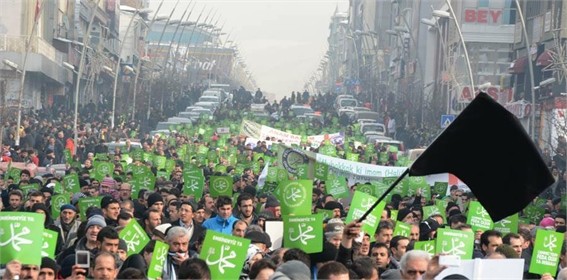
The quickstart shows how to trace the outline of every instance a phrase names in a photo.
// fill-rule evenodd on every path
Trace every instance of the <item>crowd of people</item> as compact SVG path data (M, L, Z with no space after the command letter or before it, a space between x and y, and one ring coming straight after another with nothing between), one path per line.
M455 186L450 186L447 193L435 193L430 197L424 197L419 193L409 196L393 194L387 203L375 232L362 232L360 222L344 222L358 184L349 185L349 199L339 199L328 193L324 180L313 179L312 214L325 210L334 213L320 225L324 230L323 251L309 254L300 248L275 248L273 239L266 231L266 221L282 221L282 209L277 194L264 191L258 186L263 168L252 168L252 160L272 156L277 152L267 148L264 140L255 149L246 144L246 138L234 132L226 136L225 146L215 145L221 135L214 133L175 133L168 137L151 135L143 122L131 121L125 115L114 129L110 127L108 107L103 104L89 104L81 108L78 143L74 144L72 118L64 113L66 108L55 106L24 115L20 129L12 123L3 127L2 161L32 163L42 167L62 163L66 164L65 174L78 174L81 192L69 194L70 202L60 206L60 217L52 217L52 197L58 194L54 185L61 180L61 175L24 169L16 179L6 169L0 178L1 212L32 212L45 214L45 227L59 233L54 258L43 257L41 264L28 264L13 260L5 265L3 279L68 279L146 279L156 242L161 240L170 246L160 279L211 279L210 267L200 257L206 231L212 231L249 239L250 243L242 269L240 279L433 279L447 267L439 264L439 258L419 249L414 249L415 242L435 239L437 230L443 227L465 231L473 231L467 220L468 204L475 200L474 195ZM506 234L493 230L475 231L474 258L520 258L525 260L524 279L552 279L552 274L536 275L528 272L537 228L565 233L566 216L560 211L561 188L556 185L546 198L545 211L538 221L521 223L515 232ZM150 160L135 159L129 165L146 166L155 174L166 172L166 176L158 176L153 187L134 191L133 173L125 168L122 156L134 152L129 146L110 151L102 144L122 138L135 138L139 140L145 153L162 156L175 161L172 170L160 169ZM267 120L266 124L277 126L294 120L287 112L292 104L307 104L321 113L326 124L331 124L338 116L331 110L335 95L303 92L265 106L268 113L279 112L283 119ZM215 112L215 121L228 120L239 123L252 100L266 101L260 90L253 93L240 89L233 92L233 99ZM136 220L151 240L139 253L127 256L127 243L118 235L132 220ZM206 183L202 197L194 197L185 193L184 171L196 167L201 170ZM208 189L210 176L227 175L233 178L233 196L212 196ZM183 157L178 154L181 146L195 152L203 147L208 151L218 151L219 159L198 163L195 157ZM115 165L111 173L101 179L93 174L99 155L104 153L113 155L107 161ZM564 243L557 269L557 279L567 279L567 251ZM437 199L445 202L445 213L424 217L423 207L436 204ZM364 162L372 162L368 150L342 143L336 148L360 154ZM90 251L90 268L79 267L75 262L77 251ZM79 201L84 197L102 197L100 206L81 209ZM411 225L409 236L392 236L397 221ZM243 155L244 167L240 172L225 155L231 152ZM187 104L165 104L164 117ZM15 134L20 133L20 146L15 146ZM203 120L198 126L213 126L212 122ZM318 148L305 144L304 148L317 152ZM25 187L36 183L38 188L32 191ZM193 95L185 102L190 103L196 100ZM71 155L71 163L66 156L66 149Z

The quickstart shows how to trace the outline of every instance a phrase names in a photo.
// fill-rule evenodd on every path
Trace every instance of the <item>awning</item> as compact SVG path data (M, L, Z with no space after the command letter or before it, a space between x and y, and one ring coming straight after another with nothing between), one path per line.
M550 49L548 49L539 55L536 61L536 66L544 67L549 65L553 62L552 57L553 53L554 55L554 50Z
M512 74L521 74L525 72L526 64L528 61L528 56L523 56L525 57L521 57L513 61L508 69L508 72Z

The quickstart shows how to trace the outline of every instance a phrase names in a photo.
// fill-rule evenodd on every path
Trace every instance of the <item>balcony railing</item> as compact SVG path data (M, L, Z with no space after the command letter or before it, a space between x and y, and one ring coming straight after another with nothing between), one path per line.
M40 37L32 37L31 42L30 53L35 53L40 54L51 60L59 65L61 65L63 61L63 53L59 52L51 45ZM25 43L28 36L12 36L4 34L0 36L0 51L9 52L14 52L24 54L26 51Z

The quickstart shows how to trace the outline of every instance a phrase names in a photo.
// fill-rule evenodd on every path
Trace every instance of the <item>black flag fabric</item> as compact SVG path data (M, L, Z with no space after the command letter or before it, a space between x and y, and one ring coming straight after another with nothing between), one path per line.
M440 173L451 173L455 175L468 186L495 222L518 212L527 206L533 199L555 181L540 155L535 145L516 117L485 93L481 92L462 112L433 142L410 167L409 176L421 176Z

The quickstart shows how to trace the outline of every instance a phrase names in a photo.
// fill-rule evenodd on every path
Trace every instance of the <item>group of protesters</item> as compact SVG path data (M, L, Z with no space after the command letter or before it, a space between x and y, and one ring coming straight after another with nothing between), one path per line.
M110 127L108 109L102 104L90 104L81 108L79 143L73 143L72 118L64 114L64 107L46 108L24 116L21 129L12 125L4 127L2 161L32 163L36 166L49 166L60 163L66 163L65 175L77 174L81 191L69 194L69 202L58 207L59 217L52 217L53 209L52 197L59 195L56 185L62 181L61 175L48 172L43 174L23 168L16 179L6 169L0 180L2 212L31 212L45 215L44 227L58 233L54 257L43 257L40 264L27 264L14 259L4 265L3 279L147 279L156 245L162 242L170 246L160 275L161 279L212 279L211 267L203 257L203 246L208 230L250 240L240 275L240 279L433 279L448 268L439 263L439 257L417 248L416 243L435 239L437 231L442 228L469 232L474 231L467 219L470 202L475 200L474 195L457 186L447 186L447 190L426 196L419 192L411 195L394 194L389 197L374 232L362 231L362 224L355 221L344 222L359 183L348 184L349 197L340 199L329 193L325 180L312 179L311 213L330 212L321 225L324 229L321 251L310 254L300 247L290 248L278 247L267 229L268 222L283 220L281 201L276 194L262 188L261 172L264 166L252 167L251 161L277 156L278 151L268 148L263 138L253 147L246 143L246 137L233 133L226 137L226 146L220 147L215 144L219 135L174 133L169 136L149 135L142 122L132 121L126 115L114 129ZM524 259L524 264L523 279L567 279L567 250L564 242L556 273L533 274L528 271L538 229L565 233L566 218L561 209L560 187L554 186L552 192L546 196L542 217L522 222L513 232L504 234L496 230L475 231L473 258L489 259ZM102 144L122 138L136 138L142 143L144 153L166 157L175 163L171 170L161 169L150 160L134 158L130 165L147 167L157 178L153 187L134 191L133 172L125 167L122 155L133 154L134 149L128 146L110 151ZM325 123L331 123L335 114L331 111L334 95L303 92L265 106L269 112L286 112L292 104L305 104L322 113ZM208 162L178 155L181 146L192 147L191 152L205 146L208 151L232 151L247 156L249 164L239 171L222 154L218 160ZM248 94L264 102L260 89L254 94L241 89L233 92L233 100L215 112L217 119L229 119L234 111L244 110L249 103ZM151 241L135 254L128 254L128 244L119 235L132 221L136 222ZM187 195L184 174L189 168L201 170L205 185L202 196ZM212 196L209 187L211 176L222 176L233 178L232 196ZM93 175L98 160L113 163L113 172L102 178ZM77 251L90 251L90 267L82 267L76 263ZM424 216L424 206L437 205L439 200L444 203L443 213ZM89 197L102 197L99 205L82 210L80 200ZM393 235L396 223L406 223L412 228L408 235ZM364 155L367 150L342 143L336 147ZM14 143L16 133L20 133L20 146ZM102 159L97 156L111 153L110 159ZM557 183L565 180L557 176ZM33 184L37 189L28 189ZM287 179L297 179L292 175Z

